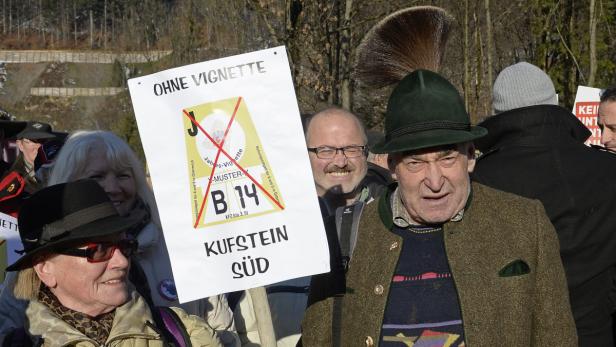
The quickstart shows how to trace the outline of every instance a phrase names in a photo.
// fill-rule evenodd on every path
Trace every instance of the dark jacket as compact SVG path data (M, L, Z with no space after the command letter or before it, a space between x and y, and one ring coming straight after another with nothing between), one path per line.
M24 178L25 184L24 193L30 195L34 193L43 187L37 180L33 172L34 167L29 168L25 161L24 157L21 152L9 170L9 173L13 171L18 173L22 177Z
M610 314L614 309L608 294L614 278L616 256L616 155L585 146L584 142L591 134L571 112L558 106L541 105L512 110L489 118L479 125L488 129L488 135L476 141L477 148L483 153L477 161L473 177L476 181L492 187L541 201L558 234L561 248L561 255L567 276L573 313L575 318L581 346L613 346Z
M541 204L537 202L473 183L473 197L461 221L444 224L444 241L449 264L458 293L464 327L466 347L493 346L576 346L575 329L568 301L565 278L558 252L558 240ZM361 216L358 242L350 262L346 278L346 289L341 301L341 316L339 329L332 329L335 297L316 298L307 309L303 325L303 346L372 346L378 343L390 286L402 246L402 238L391 231L392 220L389 195L384 195L379 202L367 205ZM530 271L505 271L521 262L527 263Z
M20 209L26 198L42 187L40 185L36 180L29 172L27 168L22 154L20 154L9 170L6 171L0 182L0 212L16 217L17 217Z

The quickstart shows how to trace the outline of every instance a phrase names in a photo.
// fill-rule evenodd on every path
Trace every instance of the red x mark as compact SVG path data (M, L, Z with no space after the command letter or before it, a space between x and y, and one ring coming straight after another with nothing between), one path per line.
M282 210L284 207L254 178L232 157L223 149L223 146L231 126L234 120L242 99L242 97L239 97L234 109L232 116L227 126L223 137L219 143L213 138L203 128L186 110L183 110L184 115L188 117L194 125L198 127L202 132L214 145L218 149L212 168L205 194L202 202L199 211L194 227L195 229L197 227L201 218L205 204L206 204L212 181L217 165L218 160L221 153L223 154L247 177L271 200Z

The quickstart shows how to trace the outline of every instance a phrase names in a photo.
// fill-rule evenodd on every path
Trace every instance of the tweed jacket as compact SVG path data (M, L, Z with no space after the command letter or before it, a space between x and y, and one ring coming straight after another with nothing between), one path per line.
M461 220L444 224L444 242L451 271L458 293L465 335L466 346L577 346L577 338L568 299L568 294L555 231L539 202L531 200L473 183L471 199ZM332 332L333 297L311 303L307 310L303 325L303 346L372 346L378 344L391 281L402 248L402 239L390 231L392 224L390 205L391 194L385 194L378 203L369 205L364 212L360 222L359 237L346 278L346 292L342 299L341 324L336 333ZM531 271L525 272L508 271L512 265L526 263Z
M128 302L117 308L110 334L105 346L133 347L164 346L163 342L160 336L146 321L153 322L151 314L148 306L143 298L133 291L131 298ZM98 343L90 339L65 322L59 319L43 304L37 301L31 301L26 313L29 321L29 335L43 337L43 347L62 346L97 347ZM196 346L223 347L211 328L200 317L188 315L183 309L173 308L182 321L193 345Z

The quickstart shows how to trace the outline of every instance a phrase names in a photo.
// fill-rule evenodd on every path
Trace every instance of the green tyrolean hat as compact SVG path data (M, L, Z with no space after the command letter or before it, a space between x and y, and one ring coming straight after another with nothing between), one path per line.
M385 138L370 150L375 153L394 153L465 142L474 140L487 134L487 129L477 126L472 126L462 98L455 87L448 81L437 73L427 70L416 70L404 77L394 89L390 97L385 117Z

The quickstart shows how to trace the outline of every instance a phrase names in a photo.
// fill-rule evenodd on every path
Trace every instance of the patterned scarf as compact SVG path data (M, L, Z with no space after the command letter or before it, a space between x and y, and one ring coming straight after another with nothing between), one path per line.
M140 197L136 201L135 205L131 211L131 214L135 213L140 210L145 212L143 219L139 223L129 230L127 232L136 238L139 233L151 220L151 212L149 206L145 204L145 203Z
M101 345L104 345L109 336L115 315L115 310L95 317L90 317L85 314L72 310L63 306L56 297L46 286L42 285L39 293L38 300L49 308L56 316L88 337L96 341Z

